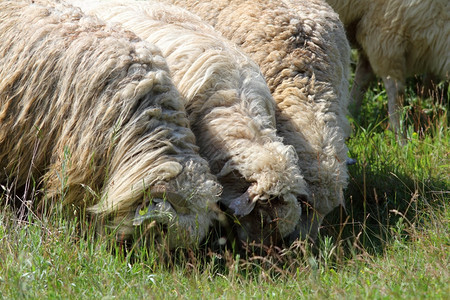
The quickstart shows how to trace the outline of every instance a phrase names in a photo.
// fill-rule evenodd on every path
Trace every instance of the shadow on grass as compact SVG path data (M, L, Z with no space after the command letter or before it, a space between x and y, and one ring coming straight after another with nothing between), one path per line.
M325 218L321 231L321 236L331 236L339 244L345 240L346 250L352 252L355 248L373 254L381 254L397 233L407 235L404 224L409 223L409 227L420 226L425 216L440 208L450 201L450 173L449 154L450 140L447 114L448 110L443 106L443 94L439 101L435 101L414 96L411 88L407 91L411 94L404 109L404 122L408 127L407 133L408 141L403 147L397 144L394 134L388 128L387 112L385 108L386 101L384 91L376 89L366 95L368 102L358 120L351 120L355 130L353 137L349 140L350 156L359 162L349 167L349 185L345 192L346 208L338 208Z
M392 230L397 231L403 222L421 226L422 216L431 210L440 208L445 201L449 201L450 182L445 180L436 178L427 179L423 182L419 182L406 174L396 173L397 169L387 167L382 170L373 170L366 165L354 165L349 168L350 178L350 183L345 193L346 203L345 209L341 207L337 208L325 218L320 232L322 237L331 236L336 241L342 240L347 241L346 251L350 251L349 247L356 247L371 254L382 254L385 246L392 241ZM406 230L401 233L407 235Z

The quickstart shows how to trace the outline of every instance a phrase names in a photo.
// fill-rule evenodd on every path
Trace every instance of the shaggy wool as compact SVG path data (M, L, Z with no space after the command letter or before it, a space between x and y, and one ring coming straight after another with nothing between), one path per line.
M345 140L350 134L350 126L346 118L348 101L348 82L350 70L350 48L342 25L336 13L322 0L287 0L283 1L233 0L203 1L189 0L166 0L185 8L198 15L226 37L242 48L260 67L277 105L276 112L277 133L284 138L284 142L294 146L299 158L298 163L310 192L310 196L304 206L299 228L292 238L309 236L314 238L325 215L344 202L343 191L347 187L348 177L346 165L347 151Z
M115 229L119 239L128 239L136 232L146 232L159 238L166 234L170 248L196 244L205 237L214 215L212 208L219 198L221 187L211 173L207 162L199 156L194 135L190 129L182 98L172 82L166 62L158 48L140 39L135 35L116 26L107 26L96 18L83 15L79 9L59 2L37 1L0 1L0 182L4 183L13 177L18 187L25 185L28 179L40 184L45 195L37 205L40 209L51 213L58 204L87 211L97 217L102 224Z
M450 2L446 0L423 1L419 0L381 0L377 1L361 0L327 0L339 15L346 28L350 40L360 51L360 57L351 94L356 106L355 113L359 111L364 93L373 78L372 72L383 79L388 96L388 107L391 124L398 132L400 128L399 113L403 105L403 97L406 79L411 76L418 74L431 74L443 80L450 79Z
M105 20L119 23L136 34L159 47L166 58L175 83L187 102L186 109L202 155L209 161L211 169L224 187L221 202L239 221L238 232L239 239L261 242L271 244L293 232L300 218L301 208L299 200L307 200L308 191L297 164L297 156L292 146L285 146L276 132L275 115L275 102L257 65L246 55L214 29L186 10L152 1L73 1L87 12L94 13Z

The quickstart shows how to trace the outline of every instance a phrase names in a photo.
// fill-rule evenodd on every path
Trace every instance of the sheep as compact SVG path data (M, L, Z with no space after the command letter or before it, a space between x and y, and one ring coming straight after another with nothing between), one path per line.
M314 240L324 216L343 203L343 191L348 184L346 139L350 134L350 126L346 117L348 100L348 83L350 71L350 49L342 24L337 15L324 1L316 0L309 1L303 0L267 1L247 0L198 1L192 0L166 0L166 1L185 8L198 15L226 37L242 48L261 68L276 103L276 124L278 132L286 144L293 145L299 157L299 166L310 191L309 201L305 202L300 224L292 237L309 238Z
M405 84L407 77L417 74L432 74L443 80L448 80L450 71L450 10L449 1L445 0L422 1L418 0L388 0L376 1L326 0L339 15L346 28L349 39L360 50L358 63L355 73L355 78L351 93L351 98L355 106L353 114L358 115L364 94L370 82L375 78L374 74L382 78L388 97L388 111L390 124L396 133L401 133L400 116L404 95Z
M73 1L86 12L93 13L106 21L117 22L146 40L160 48L169 65L175 84L186 100L186 107L191 125L200 148L200 154L208 160L211 170L218 178L223 187L223 192L220 202L237 220L237 239L268 245L279 244L294 231L301 214L301 206L299 201L308 198L308 191L297 164L297 156L292 146L285 146L275 130L275 102L257 65L233 44L224 38L211 27L184 9L162 4L155 1L106 1Z
M216 215L215 208L222 188L210 171L207 161L200 157L193 133L190 128L183 100L173 83L166 62L158 48L140 39L132 33L115 26L107 26L96 18L83 15L80 9L58 2L36 1L0 1L0 145L0 183L13 177L18 187L23 186L29 177L40 183L45 196L38 199L32 208L41 213L52 213L59 206L91 214L98 221L100 233L111 227L116 230L118 242L134 241L144 236L151 241L167 243L170 249L195 246L206 236Z

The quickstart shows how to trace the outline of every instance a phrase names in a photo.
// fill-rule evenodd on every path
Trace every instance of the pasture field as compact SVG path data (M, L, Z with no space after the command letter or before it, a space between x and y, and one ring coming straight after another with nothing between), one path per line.
M127 256L115 250L111 237L96 237L88 220L69 221L57 212L47 219L30 214L21 221L4 204L14 198L23 196L14 192L14 186L1 186L0 239L0 299L158 299L162 298L217 299L310 299L448 299L450 294L450 134L448 125L449 87L435 88L436 93L430 97L418 97L419 92L415 81L411 81L407 93L404 121L408 128L408 144L399 147L394 135L387 127L387 98L382 86L375 84L367 94L361 116L352 120L353 134L348 143L351 157L357 160L357 164L349 166L350 180L346 193L346 208L337 209L325 219L316 248L304 243L296 243L288 249L275 249L267 256L255 254L240 255L231 249L219 252L210 250L206 247L170 253L162 247L136 248ZM32 200L34 191L30 186L26 200Z

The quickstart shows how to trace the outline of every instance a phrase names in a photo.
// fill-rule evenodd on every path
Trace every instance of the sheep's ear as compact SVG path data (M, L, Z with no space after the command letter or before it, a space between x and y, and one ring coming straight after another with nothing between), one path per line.
M256 201L252 201L249 196L249 192L247 190L244 194L238 197L231 201L229 208L233 211L236 216L245 216L249 214L254 208L256 203Z

